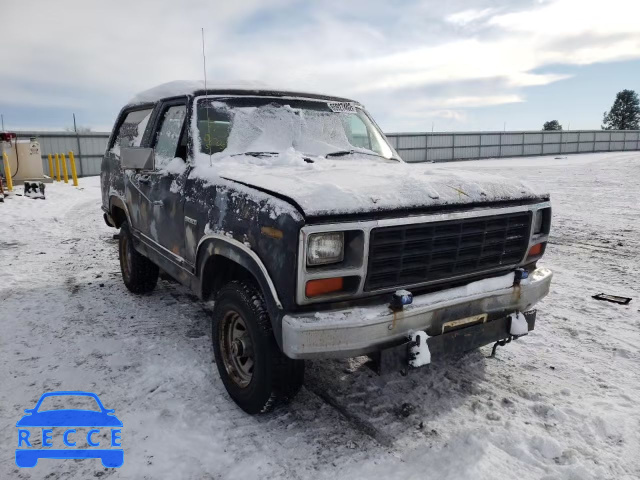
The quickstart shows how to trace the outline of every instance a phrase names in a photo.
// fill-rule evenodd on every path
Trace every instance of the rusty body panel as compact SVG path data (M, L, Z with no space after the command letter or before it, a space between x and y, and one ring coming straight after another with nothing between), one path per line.
M121 112L102 162L101 179L103 209L115 227L119 227L124 220L128 221L135 239L136 248L174 278L192 289L199 297L204 298L211 293L205 288L203 275L215 275L215 271L204 272L206 265L212 258L225 257L248 271L258 282L262 288L276 331L280 330L279 324L283 310L295 309L294 291L296 278L298 234L305 218L294 206L260 191L222 178L220 184L211 184L193 176L193 168L190 158L185 159L185 169L180 173L161 171L143 172L123 169L117 149L112 149L117 129L130 109L126 107ZM148 127L140 143L142 147L153 147L153 138ZM148 125L157 124L162 102L155 104ZM134 109L149 108L149 105L136 105ZM272 278L278 278L277 286L273 284Z

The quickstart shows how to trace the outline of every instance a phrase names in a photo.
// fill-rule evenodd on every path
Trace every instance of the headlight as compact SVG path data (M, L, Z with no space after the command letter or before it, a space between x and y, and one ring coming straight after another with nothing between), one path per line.
M344 259L344 232L331 232L329 233L323 233L311 234L308 239L307 258L307 265L311 266L322 265L340 262Z
M536 234L540 233L542 231L543 219L543 211L538 209L535 213L534 218L533 233Z
M542 208L544 209L539 209L535 212L533 220L533 233L538 234L543 233L543 229L548 229L548 222L544 220L550 213L550 208Z

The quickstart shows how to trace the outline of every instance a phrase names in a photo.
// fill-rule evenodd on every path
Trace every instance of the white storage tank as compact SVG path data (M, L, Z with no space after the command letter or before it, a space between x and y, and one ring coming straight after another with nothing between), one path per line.
M7 153L11 170L14 185L26 180L35 181L41 181L45 180L41 155L41 151L39 143L35 137L28 139L18 139L14 133L1 132L0 137L2 151Z

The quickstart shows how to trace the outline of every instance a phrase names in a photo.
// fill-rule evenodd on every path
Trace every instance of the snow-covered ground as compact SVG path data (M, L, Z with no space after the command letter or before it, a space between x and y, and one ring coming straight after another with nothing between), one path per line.
M0 478L231 478L358 479L381 478L424 479L634 479L640 477L640 289L637 282L640 269L640 152L536 158L505 159L444 164L443 168L461 168L516 177L551 192L554 211L551 243L542 262L555 271L552 293L541 303L534 333L498 351L497 358L488 360L489 346L447 364L431 364L406 376L376 377L359 360L310 362L304 388L292 404L264 416L247 417L227 396L214 365L209 336L210 309L174 283L162 281L152 295L140 297L128 293L121 280L113 231L101 219L98 178L81 178L81 188L58 184L48 187L46 201L11 196L0 208ZM123 422L124 467L105 470L98 460L41 460L34 469L19 469L13 464L18 432L15 424L26 408L32 408L43 392L62 389L94 391ZM594 300L591 295L602 292L634 297L628 307Z

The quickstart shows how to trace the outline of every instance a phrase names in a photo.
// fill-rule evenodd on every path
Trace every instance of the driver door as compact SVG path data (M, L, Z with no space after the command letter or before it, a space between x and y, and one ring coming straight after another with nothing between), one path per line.
M184 185L191 166L187 163L187 129L186 125L187 109L187 103L186 98L164 102L160 108L152 138L152 143L155 153L155 171L148 177L149 187L148 199L153 210L149 227L149 236L152 241L163 247L163 254L182 264L184 257L185 228L184 221ZM173 255L166 255L170 251Z

